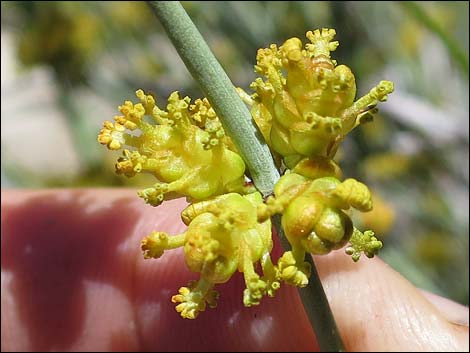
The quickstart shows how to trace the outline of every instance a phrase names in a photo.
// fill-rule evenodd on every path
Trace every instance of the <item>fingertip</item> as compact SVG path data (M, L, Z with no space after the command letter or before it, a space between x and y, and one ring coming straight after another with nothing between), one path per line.
M361 259L358 263L354 262L340 250L327 255L315 257L315 262L339 328L348 350L356 351L407 350L458 350L462 348L460 338L456 338L455 332L444 318L422 295L414 286L397 272L377 257L370 259Z

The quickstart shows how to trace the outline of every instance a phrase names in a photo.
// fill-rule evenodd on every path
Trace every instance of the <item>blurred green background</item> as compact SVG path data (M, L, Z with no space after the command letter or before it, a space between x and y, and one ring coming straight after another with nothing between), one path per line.
M340 46L334 54L338 62L350 66L356 76L359 94L365 93L381 79L394 80L396 89L385 104L380 105L380 113L373 123L359 128L348 138L337 156L346 175L366 182L374 192L375 210L356 220L365 228L373 229L385 242L381 257L417 285L468 305L469 297L469 216L469 82L468 78L469 22L469 2L261 2L183 2L184 6L235 84L246 89L255 76L253 69L257 49L296 36L305 41L305 31L323 27L335 27ZM1 2L1 183L3 188L21 188L119 186L141 186L150 184L145 177L129 179L113 175L116 154L109 153L95 141L103 120L108 120L118 113L117 106L127 99L133 99L136 88L152 91L163 106L170 91L177 90L196 99L202 94L179 58L158 22L143 2Z

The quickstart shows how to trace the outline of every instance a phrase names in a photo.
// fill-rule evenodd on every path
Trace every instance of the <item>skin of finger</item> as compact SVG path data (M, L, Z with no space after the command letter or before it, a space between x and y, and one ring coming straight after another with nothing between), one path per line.
M450 322L458 325L469 326L469 308L461 304L427 291L422 289L420 291L426 299L430 301L447 319Z
M354 263L339 250L327 256L315 257L316 264L340 331L348 351L468 351L468 327L453 324L424 297L421 292L408 281L378 258L370 259L362 258L358 263Z
M121 349L136 349L138 345L132 300L133 290L131 282L135 265L135 256L129 253L128 239L141 212L134 202L131 193L94 190L64 190L60 191L2 191L2 255L1 259L2 281L2 350L9 351L81 351Z
M259 307L244 308L241 304L242 279L237 275L228 283L220 286L221 298L217 309L209 309L193 322L179 318L169 298L179 287L197 276L186 271L180 250L167 252L161 260L142 261L137 244L144 235L155 229L178 233L184 228L173 216L185 206L179 201L172 201L154 210L135 199L135 191L87 190L56 192L2 192L2 350L207 350L314 350L313 336L295 290L285 285L275 299L266 298ZM421 297L409 283L378 260L375 266L365 266L368 260L355 264L337 251L332 255L315 259L341 331L350 350L408 350L414 347L436 350L447 344L446 350L456 348L455 334L463 334L453 329L431 305Z
M275 298L265 298L260 306L245 309L242 303L243 279L238 273L228 283L217 286L221 294L217 309L208 309L196 320L183 320L176 312L169 298L190 279L197 279L197 274L189 272L185 265L181 250L171 250L159 260L143 260L139 247L141 239L152 230L166 231L175 234L185 229L177 214L186 206L183 201L170 201L157 208L150 207L137 198L134 190L51 190L45 191L2 191L2 294L1 305L2 351L44 351L53 350L76 351L188 350L235 351L251 350L292 351L310 351L318 349L295 288L285 286L281 289Z

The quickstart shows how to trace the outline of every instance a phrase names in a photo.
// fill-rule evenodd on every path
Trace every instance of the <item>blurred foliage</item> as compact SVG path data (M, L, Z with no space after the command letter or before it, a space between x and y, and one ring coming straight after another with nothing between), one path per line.
M54 69L58 82L68 81L72 84L79 84L86 79L86 70L96 55L102 44L96 34L102 31L102 23L92 12L80 6L75 8L64 3L44 2L26 2L18 4L23 10L25 27L18 43L18 59L26 66L32 66L38 64L50 65Z
M386 241L381 257L419 286L468 304L468 235L469 231L468 212L468 90L469 6L468 2L279 2L203 2L183 2L184 6L235 84L246 89L254 77L253 68L257 49L296 36L304 39L305 31L323 27L335 28L340 45L335 54L338 61L347 64L355 72L359 95L380 78L395 81L396 91L382 109L375 122L355 131L338 154L346 175L366 182L374 191L375 209L358 220ZM4 127L19 120L21 102L13 103L7 111L2 106L2 185L22 187L128 186L148 182L113 175L113 164L95 140L102 121L117 113L117 106L134 95L137 88L153 92L162 103L171 91L177 90L194 98L202 96L156 20L143 2L19 2L2 2L2 104L29 84L15 79L5 82L3 76L4 64L3 33L11 35L17 77L44 68L51 80L29 89L40 90L55 85L55 95L51 102L60 111L79 162L77 170L67 177L51 170L28 167L28 156L24 155L25 163L19 163L17 158L9 158L9 153L29 139L17 139L11 147L4 140ZM45 158L61 160L61 146L45 150ZM39 111L27 119L37 119Z

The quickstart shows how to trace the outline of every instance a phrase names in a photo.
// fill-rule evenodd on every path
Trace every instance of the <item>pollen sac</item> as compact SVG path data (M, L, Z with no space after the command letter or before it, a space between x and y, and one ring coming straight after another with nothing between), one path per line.
M148 203L156 206L166 199L183 195L192 200L202 200L228 192L243 192L245 165L230 139L226 135L218 118L207 99L198 99L192 105L189 97L181 98L178 92L171 93L165 110L158 108L153 97L138 89L136 93L139 103L127 101L119 107L120 115L114 118L115 122L106 121L98 137L98 141L112 150L124 149L116 164L116 172L131 177L142 172L149 173L155 176L157 183L137 193Z
M291 169L302 157L323 156L332 158L342 138L358 124L368 121L372 114L376 112L375 108L378 102L386 100L387 95L393 91L393 83L384 80L366 95L355 102L356 90L355 76L346 65L337 65L336 61L331 59L331 53L338 47L338 42L333 40L336 33L332 28L306 32L306 36L312 42L304 46L299 38L290 38L279 47L273 44L268 48L258 50L255 72L265 77L256 79L250 86L255 92L251 97L251 110L253 117L270 147L284 158L287 166Z

